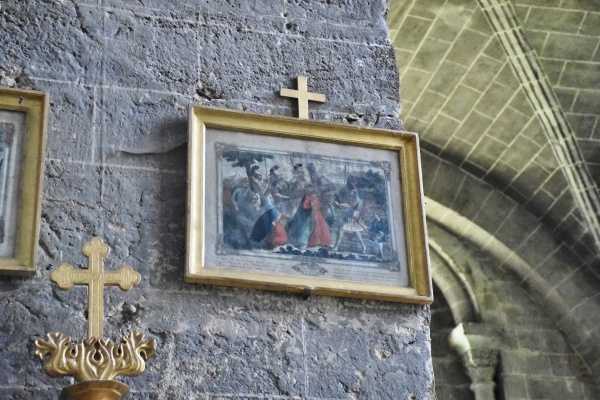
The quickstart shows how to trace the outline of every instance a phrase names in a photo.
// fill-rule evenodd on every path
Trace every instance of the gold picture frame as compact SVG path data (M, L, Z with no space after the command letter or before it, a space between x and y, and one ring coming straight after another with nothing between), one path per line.
M34 91L0 88L0 274L9 275L33 275L36 271L38 242L40 225L41 203L48 97L46 93Z
M192 105L189 111L187 240L186 281L191 282L251 288L423 304L430 304L433 299L426 233L418 138L417 134L310 120L246 113Z

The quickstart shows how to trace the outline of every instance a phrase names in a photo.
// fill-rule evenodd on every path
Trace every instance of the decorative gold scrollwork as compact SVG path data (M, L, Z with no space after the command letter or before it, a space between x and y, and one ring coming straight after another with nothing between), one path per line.
M48 341L39 339L34 342L36 347L35 354L43 361L49 355L49 359L45 366L46 372L52 376L73 376L77 381L100 380L112 380L117 376L137 376L145 370L145 362L156 353L156 343L154 339L144 340L142 333L135 332L126 337L122 338L120 344L113 343L110 339L106 340L93 337L86 339L80 344L71 344L71 338L58 333L47 333Z

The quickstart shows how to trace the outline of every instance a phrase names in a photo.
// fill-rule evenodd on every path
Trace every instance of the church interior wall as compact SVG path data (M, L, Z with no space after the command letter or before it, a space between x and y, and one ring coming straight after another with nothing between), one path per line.
M482 360L477 358L482 352L497 351L493 379L496 399L531 399L536 398L551 399L570 398L595 399L599 393L595 376L581 355L569 342L569 338L546 310L527 290L519 285L519 277L503 269L498 259L488 252L449 231L442 225L429 221L429 237L441 248L449 252L441 255L434 250L431 255L434 282L452 282L451 278L437 279L441 274L461 276L460 284L456 278L454 285L463 287L463 296L455 294L461 292L444 284L436 286L437 298L431 308L432 318L432 352L438 399L473 398L473 393L467 390L473 381L465 372L464 363L481 364ZM463 329L472 346L470 357L459 352L449 339L458 326ZM465 303L469 303L478 313L464 314ZM465 284L475 296L469 296L464 290Z
M50 272L65 261L79 268L86 264L80 248L93 236L101 236L112 250L105 264L111 270L128 263L143 276L140 285L126 293L110 288L105 291L105 333L115 340L130 331L140 331L157 341L158 351L141 377L123 379L131 388L130 399L272 399L433 398L433 374L430 355L429 308L425 306L236 289L184 283L187 153L187 106L192 103L245 111L291 116L296 112L292 102L278 97L280 87L291 87L297 75L308 75L310 90L328 95L328 103L313 107L312 118L396 129L401 129L397 70L384 17L387 5L382 1L327 2L277 1L229 1L143 2L102 0L58 1L4 1L0 7L0 82L5 86L46 91L50 97L41 225L37 270L34 277L0 276L0 398L53 399L72 379L46 377L40 361L34 358L33 341L57 330L80 341L85 336L87 300L86 289L78 287L64 293L49 282Z
M597 221L598 180L595 175L599 142L597 138L598 114L594 109L599 94L597 49L600 38L592 22L597 20L600 12L596 3L582 1L432 0L421 2L392 2L387 19L401 77L402 118L406 129L419 132L421 136L424 183L429 221L443 226L457 236L494 256L498 270L507 275L540 306L530 314L548 316L595 378L600 375L599 330L599 244L595 232L600 226ZM556 144L570 144L578 162L567 162ZM590 204L579 203L581 193L589 194ZM574 183L571 177L584 175L586 183ZM447 299L451 306L457 295L454 291ZM530 396L538 396L532 385ZM555 116L547 120L548 110ZM452 249L443 248L448 255Z
M128 263L143 276L141 284L129 292L106 290L106 332L114 339L137 329L158 342L158 351L141 377L123 379L132 389L129 399L278 399L435 398L470 398L469 385L484 377L498 399L600 398L600 268L593 210L581 206L580 193L597 197L600 118L598 111L599 11L593 2L573 0L490 0L366 1L233 0L221 1L13 0L0 5L0 85L49 92L50 103L37 274L30 278L0 275L0 398L50 399L73 380L47 378L34 354L33 340L56 330L80 340L85 336L87 300L85 288L62 292L49 282L50 272L63 262L84 266L81 246L97 234L113 248L105 265L113 269ZM293 101L279 97L279 88L293 86L297 75L308 75L310 91L327 94L328 103L310 106L312 119L419 132L422 146L423 183L427 202L434 280L439 302L424 306L226 288L184 283L187 156L187 106L197 104L284 116L296 115ZM525 53L539 62L537 87L548 88L553 108L568 126L564 141L554 141L529 95L486 12L502 5L525 38ZM448 340L454 334L481 345L473 360L493 377L477 375ZM575 143L581 162L569 163L556 156L556 142ZM568 178L573 173L589 178L589 187L576 187Z

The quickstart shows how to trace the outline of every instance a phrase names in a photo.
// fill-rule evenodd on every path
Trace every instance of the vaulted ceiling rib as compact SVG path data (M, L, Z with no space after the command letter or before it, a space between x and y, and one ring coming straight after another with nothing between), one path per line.
M586 166L585 160L577 142L576 137L570 126L559 102L543 71L542 65L528 43L523 34L511 3L505 0L478 0L508 56L514 71L521 84L526 88L525 92L539 118L561 168L570 186L573 195L587 223L596 245L596 250L600 250L600 197L596 186Z
M517 10L506 0L430 0L426 1L392 1L388 18L390 33L401 75L401 90L402 118L406 129L420 133L423 150L460 167L466 176L456 183L456 195L444 201L446 205L460 209L470 198L462 194L470 191L473 179L480 179L519 203L542 225L592 265L599 263L600 245L599 199L595 174L594 152L600 151L600 140L595 140L595 131L586 135L583 125L571 122L584 120L596 127L600 110L591 115L589 107L583 111L570 106L568 114L564 112L564 88L555 85L574 85L569 71L575 64L561 60L559 77L547 78L544 68L559 63L547 48L553 36L579 29L577 38L595 48L584 53L598 58L598 40L582 30L593 15L600 17L600 13L559 9L557 5L535 0L517 1ZM534 32L535 52L528 44L530 30L523 31L521 21L525 20L536 29L543 29L531 19L534 14L550 18L559 16L563 25L549 27L550 33ZM569 88L577 99L584 93L596 92L596 88ZM578 85L588 86L591 77ZM545 57L540 59L535 55L541 51Z

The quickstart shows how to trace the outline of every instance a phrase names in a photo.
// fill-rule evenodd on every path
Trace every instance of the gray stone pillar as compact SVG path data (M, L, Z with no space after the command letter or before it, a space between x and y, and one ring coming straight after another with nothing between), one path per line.
M499 340L492 334L490 328L481 324L469 324L466 333L464 324L459 324L452 332L450 336L450 344L459 354L466 371L472 382L470 388L474 392L476 400L494 400L496 395L494 393L495 385L494 377L497 369L499 357L499 351L496 347ZM485 329L477 329L482 327Z

